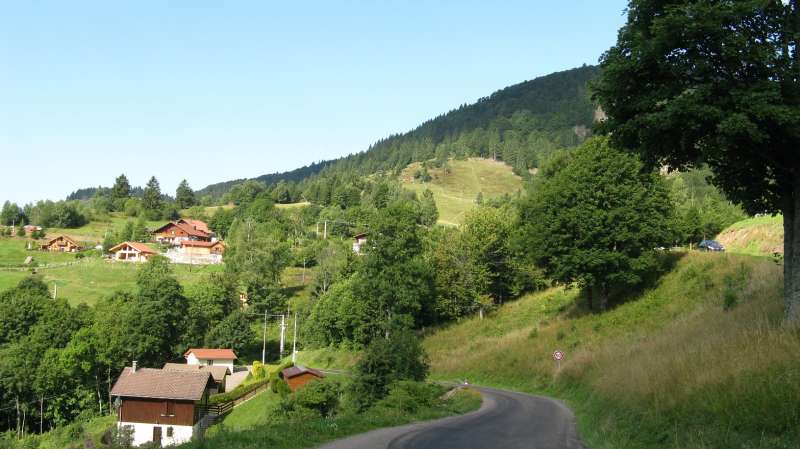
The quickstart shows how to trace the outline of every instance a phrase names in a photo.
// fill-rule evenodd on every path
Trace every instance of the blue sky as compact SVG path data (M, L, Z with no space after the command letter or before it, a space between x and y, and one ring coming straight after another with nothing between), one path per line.
M0 196L20 203L44 198L59 199L78 187L110 184L123 171L134 185L143 185L152 174L159 179L163 191L171 193L184 177L195 190L214 182L288 170L316 161L364 150L377 139L415 127L420 122L506 86L552 72L596 62L601 53L614 43L617 29L623 24L625 1L526 2L279 2L4 2L0 22Z

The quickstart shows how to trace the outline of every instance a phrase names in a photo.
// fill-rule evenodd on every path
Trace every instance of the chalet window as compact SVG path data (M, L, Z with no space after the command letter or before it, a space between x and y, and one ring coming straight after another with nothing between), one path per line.
M166 432L166 436L171 438L172 436L173 438L173 427L167 427Z
M175 414L175 406L174 402L169 401L165 401L164 404L164 416L174 416Z

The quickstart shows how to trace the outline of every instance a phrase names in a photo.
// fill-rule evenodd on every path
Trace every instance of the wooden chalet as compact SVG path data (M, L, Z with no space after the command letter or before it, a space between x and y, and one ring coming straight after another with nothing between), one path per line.
M303 366L299 365L296 365L280 371L283 378L288 384L291 390L294 391L311 381L322 379L326 376L321 371Z
M203 404L207 402L210 389L214 388L213 376L208 372L192 372L137 368L135 361L132 367L126 367L115 383L111 391L117 410L117 424L120 429L131 432L132 442L134 446L152 442L158 447L188 442L195 436L200 436L204 428L201 424Z
M200 241L211 242L213 234L208 228L207 224L199 220L180 219L168 223L153 231L153 236L154 240L160 243L169 244L178 246L183 241Z
M137 242L130 242L126 241L111 248L109 251L112 254L113 260L127 262L145 262L158 253L145 244Z
M43 251L60 252L79 252L82 248L79 244L69 237L62 235L50 239L44 244L40 247Z

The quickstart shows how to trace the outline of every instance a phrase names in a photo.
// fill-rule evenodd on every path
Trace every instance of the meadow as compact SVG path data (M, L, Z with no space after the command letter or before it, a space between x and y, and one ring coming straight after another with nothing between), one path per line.
M589 313L579 291L556 288L527 296L503 306L486 319L473 318L430 333L424 342L431 359L433 378L444 380L467 378L470 382L556 396L565 399L576 412L581 435L592 449L697 448L795 448L800 442L800 335L782 328L782 267L769 259L730 254L692 252L678 255L674 267L646 291L633 293L610 311L602 314ZM551 357L556 348L567 354L560 366Z
M36 268L36 274L40 275L53 292L57 286L57 296L65 298L73 305L84 303L92 306L100 299L111 294L116 291L127 291L131 292L135 290L137 264L106 261L98 257L89 257L76 261L73 254L74 265L50 268ZM196 266L172 264L176 278L187 290L207 273L220 271L225 268L220 265ZM12 287L25 277L30 275L31 271L14 271L0 270L0 291Z
M502 162L478 158L470 158L465 160L449 159L450 172L446 173L442 168L432 168L428 170L433 179L429 182L423 182L414 179L413 174L422 167L420 163L412 163L401 172L400 179L404 187L421 195L425 189L430 189L434 195L439 214L439 223L450 225L460 224L466 212L474 207L477 196L482 193L484 200L508 194L513 195L522 189L522 182L521 178L513 174L511 167Z
M757 256L772 256L776 253L783 254L783 217L779 215L773 216L766 215L751 218L735 223L724 230L717 236L717 240L726 247L726 251Z

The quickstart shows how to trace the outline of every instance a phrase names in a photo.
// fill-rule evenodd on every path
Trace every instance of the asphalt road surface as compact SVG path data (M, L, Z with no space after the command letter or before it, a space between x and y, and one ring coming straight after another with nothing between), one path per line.
M380 429L339 440L323 445L320 449L492 449L580 449L584 448L578 436L573 413L561 402L550 398L487 388L476 388L483 394L483 403L479 410L468 414L391 428Z

